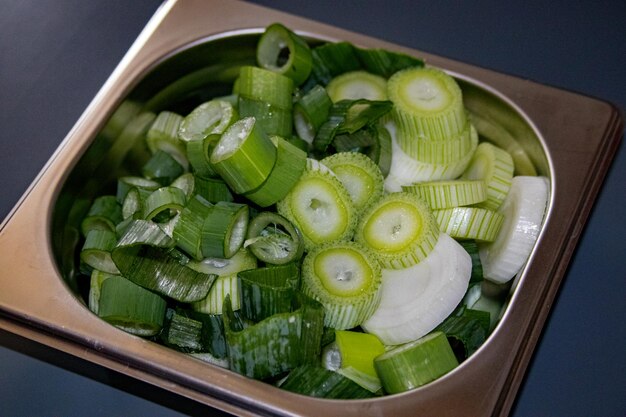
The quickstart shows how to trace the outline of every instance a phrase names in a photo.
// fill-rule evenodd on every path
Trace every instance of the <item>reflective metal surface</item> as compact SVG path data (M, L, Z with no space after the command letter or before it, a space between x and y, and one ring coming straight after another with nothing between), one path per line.
M9 272L0 276L0 327L195 400L237 414L318 415L406 415L467 416L506 415L510 407L582 227L622 131L622 120L611 104L395 45L295 17L233 1L168 2L161 8L46 166L0 229L0 269ZM199 98L192 95L199 87L194 71L207 71L211 76L198 79L232 79L232 73L221 65L234 59L247 63L254 48L256 36L269 22L281 21L311 39L340 39L371 47L383 47L409 52L449 71L460 79L468 105L475 111L487 115L516 137L541 174L550 176L552 183L550 211L542 236L510 300L508 308L494 334L478 352L455 371L428 386L404 394L372 400L342 402L301 397L197 361L115 329L91 314L81 300L79 286L72 281L71 242L78 235L69 227L81 200L107 185L104 177L112 173L101 165L102 154L97 147L108 145L107 122L123 102L131 101L156 111L175 102L182 110ZM188 75L189 96L170 95L168 86ZM24 277L18 286L11 276ZM210 11L219 7L219 19ZM220 83L208 87L220 92Z

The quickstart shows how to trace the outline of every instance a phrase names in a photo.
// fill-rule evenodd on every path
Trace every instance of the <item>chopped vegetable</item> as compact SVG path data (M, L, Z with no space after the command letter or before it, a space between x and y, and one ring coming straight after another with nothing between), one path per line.
M95 198L81 224L80 271L89 278L89 308L112 325L210 363L296 393L325 398L352 399L399 393L421 386L449 372L479 349L502 315L502 301L484 289L513 280L527 260L538 237L549 198L549 185L546 177L514 176L514 170L535 173L521 146L489 120L467 109L460 87L452 76L412 56L380 49L364 49L345 42L312 44L279 22L267 27L258 41L255 58L216 71L204 69L172 84L161 94L138 106L119 128L119 136L96 170L97 178L114 179L112 190ZM222 83L228 73L236 80L219 91L186 91L185 106L167 102L183 84L204 85L215 77Z

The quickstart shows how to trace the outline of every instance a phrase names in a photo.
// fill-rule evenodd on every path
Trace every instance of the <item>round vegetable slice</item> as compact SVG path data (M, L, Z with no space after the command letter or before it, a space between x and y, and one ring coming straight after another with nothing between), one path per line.
M547 178L543 177L521 176L516 176L512 180L508 195L498 211L504 216L504 222L494 242L479 244L479 251L485 278L498 283L505 283L512 279L519 271L526 262L538 237L549 197L549 187Z
M225 100L215 99L199 105L186 116L180 123L178 133L178 137L185 142L197 140L202 140L207 136L213 134L222 134L237 118L237 111L233 104Z
M470 163L462 177L466 179L475 180L484 180L487 186L487 199L479 205L489 209L496 210L501 205L509 190L514 171L514 167L513 160L510 154L502 149L488 142L483 142L478 145Z
M382 196L384 189L384 179L380 169L373 160L364 154L353 152L339 152L325 158L320 162L332 170L346 188L350 195L355 206L359 211L363 210L368 203L376 200Z
M325 326L337 329L348 329L358 326L371 315L378 305L380 299L381 269L376 257L371 251L358 243L347 241L345 242L333 242L317 246L305 256L302 267L302 291L309 296L320 302L325 308L324 322Z
M400 269L382 269L382 291L380 304L372 316L360 326L367 331L375 335L386 345L396 345L416 340L430 332L455 310L467 290L472 270L472 260L464 248L448 235L441 233L438 239L438 243L426 259L408 268Z
M262 212L251 220L248 229L246 240L244 243L244 247L248 248L259 260L271 264L279 265L284 264L300 259L304 250L304 243L300 231L296 228L285 218L276 213L270 212Z
M361 216L357 229L355 240L362 243L376 252L382 265L386 268L402 269L416 264L427 256L436 244L439 234L439 230L431 211L425 202L415 195L403 192L388 194L368 206Z
M312 65L312 58L310 48L305 40L283 25L279 23L274 23L266 28L258 43L256 54L257 61L260 67L273 71L286 76L292 79L295 85L299 85L307 79L311 71Z
M307 168L296 184L285 198L277 203L277 212L289 220L302 232L306 251L319 244L336 240L347 240L352 238L357 221L357 215L349 193L334 173L322 164L316 161L307 164Z
M351 71L333 78L326 87L327 92L333 102L337 102L346 99L353 100L357 99L380 100L387 100L387 83L386 79L380 76L369 73L365 71Z
M400 135L415 139L422 137L437 140L453 138L463 131L467 123L467 118L462 99L462 93L456 81L442 70L431 67L415 67L399 71L388 79L388 97L394 104L393 116L399 128Z

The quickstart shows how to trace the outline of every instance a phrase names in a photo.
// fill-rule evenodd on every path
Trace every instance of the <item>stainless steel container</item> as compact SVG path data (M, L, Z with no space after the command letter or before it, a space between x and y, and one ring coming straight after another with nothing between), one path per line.
M623 123L618 111L608 103L381 41L285 14L233 0L166 2L155 16L0 228L0 328L210 406L241 415L363 415L478 416L507 415L582 228L621 135ZM104 150L114 145L117 117L123 116L125 106L138 105L157 111L173 105L182 110L203 97L196 94L201 90L222 94L224 85L214 80L232 81L231 63L251 62L259 33L269 24L278 20L312 40L347 40L361 46L394 49L419 56L453 74L461 84L467 104L476 112L489 118L516 139L538 172L551 179L551 198L545 226L529 261L511 288L507 306L499 324L483 347L454 371L431 384L403 394L368 400L336 401L302 397L201 362L145 340L131 336L101 321L85 307L80 286L72 280L74 245L79 236L72 226L82 200L102 190L114 173L103 161Z

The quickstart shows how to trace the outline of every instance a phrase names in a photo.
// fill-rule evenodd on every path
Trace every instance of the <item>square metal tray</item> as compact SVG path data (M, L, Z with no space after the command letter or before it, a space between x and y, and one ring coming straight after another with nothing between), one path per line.
M202 403L239 415L374 415L467 416L507 416L583 226L620 139L624 125L620 113L609 103L382 41L254 5L230 0L166 2L164 3L41 172L0 227L0 328L7 331ZM64 279L73 265L64 262L63 243L75 236L64 227L75 194L92 183L99 186L99 177L89 177L94 151L112 114L129 98L140 102L182 76L223 59L231 59L235 50L251 50L264 26L279 21L314 40L346 40L365 47L382 47L410 53L450 72L459 80L469 105L481 111L518 139L539 173L551 179L550 206L542 234L526 267L516 280L500 323L483 347L453 372L427 386L402 394L369 400L335 401L298 396L199 361L118 330L97 318L84 305L73 283Z

